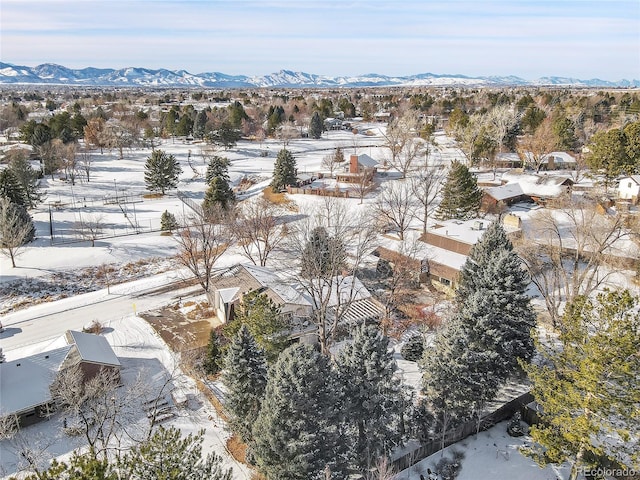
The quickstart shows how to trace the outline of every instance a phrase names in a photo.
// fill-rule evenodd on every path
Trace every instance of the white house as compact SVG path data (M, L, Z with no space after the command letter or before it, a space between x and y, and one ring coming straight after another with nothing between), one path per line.
M634 204L638 203L638 201L640 194L640 175L631 175L633 176L624 177L619 180L618 189L618 198L624 200L629 200Z

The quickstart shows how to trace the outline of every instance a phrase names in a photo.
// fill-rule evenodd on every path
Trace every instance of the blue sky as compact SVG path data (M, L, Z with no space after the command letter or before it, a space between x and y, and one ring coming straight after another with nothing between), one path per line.
M640 0L539 0L535 1L477 0L323 0L272 1L227 0L0 0L0 59L5 62L30 66L50 62L78 69L89 66L111 68L135 67L182 69L195 73L216 71L231 74L260 75L286 69L332 76L371 73L406 75L429 72L474 75L517 75L530 80L550 75L612 80L640 78Z

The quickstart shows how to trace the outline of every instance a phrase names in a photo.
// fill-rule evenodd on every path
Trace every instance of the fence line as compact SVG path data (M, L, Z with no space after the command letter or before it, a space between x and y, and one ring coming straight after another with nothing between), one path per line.
M527 404L534 400L530 392L528 392L503 405L496 410L482 417L480 421L480 431L483 431L506 419L510 418L516 411L522 411ZM394 460L392 465L395 472L400 472L414 465L425 458L441 450L442 442L442 437L431 440L410 452ZM476 433L478 423L476 419L472 419L450 430L445 434L444 445L445 448L471 435Z
M287 193L292 194L304 194L335 197L344 198L350 198L348 190L343 191L331 189L309 188L299 188L295 187L287 186Z
M177 197L187 206L192 210L199 216L202 217L203 215L203 211L202 206L192 199L188 197L182 192L178 190L177 193Z

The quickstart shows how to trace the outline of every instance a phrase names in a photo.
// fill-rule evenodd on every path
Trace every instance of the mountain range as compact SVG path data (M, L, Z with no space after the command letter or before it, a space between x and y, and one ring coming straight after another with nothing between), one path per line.
M407 76L389 76L372 73L356 76L341 76L333 77L285 70L262 76L229 75L217 72L193 74L183 70L153 69L133 67L118 69L104 69L91 67L80 69L71 69L55 64L42 64L35 67L21 66L0 62L0 84L22 84L43 85L145 87L205 87L214 88L309 87L307 88L395 86L555 86L596 87L640 87L640 79L609 81L598 79L583 80L574 78L558 77L545 77L534 80L528 80L515 76L484 76L472 77L456 74L438 74L426 73Z

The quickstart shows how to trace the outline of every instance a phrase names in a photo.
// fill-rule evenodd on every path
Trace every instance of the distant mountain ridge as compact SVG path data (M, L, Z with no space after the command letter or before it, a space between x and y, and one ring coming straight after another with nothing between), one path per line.
M228 75L218 72L209 72L193 74L183 70L153 69L130 67L121 69L95 68L72 69L59 65L47 63L33 67L21 66L0 62L0 84L35 84L81 86L181 87L237 88L266 87L314 87L318 88L341 87L393 86L563 86L590 87L640 87L640 79L612 81L597 79L583 80L574 78L556 77L544 77L533 81L514 76L471 77L457 74L439 74L425 73L407 76L389 76L373 73L357 76L339 76L335 77L285 70L261 76Z

